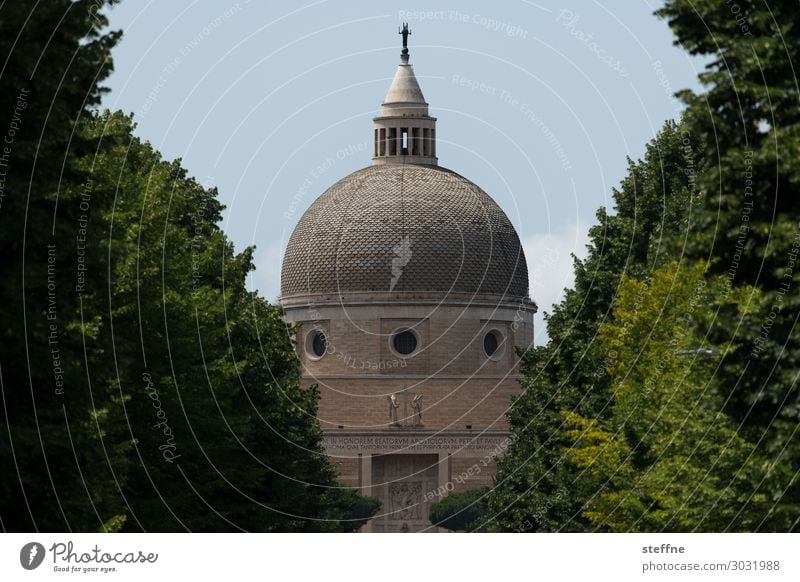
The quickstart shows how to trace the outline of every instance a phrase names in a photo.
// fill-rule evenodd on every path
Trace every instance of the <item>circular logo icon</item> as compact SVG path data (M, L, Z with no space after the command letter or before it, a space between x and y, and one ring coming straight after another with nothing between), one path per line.
M45 549L43 545L37 542L29 542L23 546L20 552L20 562L23 568L27 570L32 570L41 565L45 557Z

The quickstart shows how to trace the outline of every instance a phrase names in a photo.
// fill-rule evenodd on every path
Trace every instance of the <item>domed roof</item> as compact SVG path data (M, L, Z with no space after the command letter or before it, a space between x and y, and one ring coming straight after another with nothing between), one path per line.
M322 294L344 295L353 292L426 292L480 294L489 294L523 298L528 297L528 276L524 253L515 229L499 206L479 187L457 173L437 166L387 164L370 166L346 176L323 193L304 214L289 240L282 266L281 289L282 299Z

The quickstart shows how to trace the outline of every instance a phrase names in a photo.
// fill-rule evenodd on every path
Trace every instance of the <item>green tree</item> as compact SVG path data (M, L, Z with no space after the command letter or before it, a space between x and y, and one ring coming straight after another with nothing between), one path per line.
M706 278L702 263L690 266L673 263L655 272L647 283L626 278L620 287L613 320L601 326L600 339L606 353L613 354L609 366L612 399L611 412L604 419L586 418L572 412L564 412L573 444L567 452L570 460L603 485L586 503L584 514L596 528L614 531L753 531L761 527L786 528L785 516L770 515L772 501L786 486L785 476L758 453L756 446L742 438L733 419L723 412L723 401L715 374L718 358L706 356L720 351L705 342L719 322L716 315L723 307L739 310L739 318L748 319L747 305L757 305L760 298L747 288L730 291L723 277Z
M74 132L75 123L99 103L103 90L99 85L113 68L110 53L120 34L105 31L107 21L101 10L114 1L57 0L37 3L3 3L0 7L0 52L2 56L0 104L0 261L4 281L0 291L0 436L0 526L5 530L96 530L124 523L125 504L118 490L125 477L124 459L126 443L113 435L125 420L114 412L117 395L107 383L87 385L82 329L91 335L95 316L82 323L80 297L74 293L77 255L74 204L65 200L62 185L73 185L76 191L87 184L87 176L72 163L71 152L91 149L93 145Z
M167 162L148 144L135 137L132 119L120 113L95 113L102 90L97 85L110 71L110 50L119 34L101 32L107 23L95 2L60 0L29 7L5 3L0 9L0 30L7 57L2 74L4 85L15 90L2 92L3 129L14 137L10 154L2 160L1 258L5 276L0 305L0 386L3 395L0 434L0 525L4 530L93 531L353 531L375 510L375 503L341 487L321 446L321 433L316 420L317 390L300 388L291 330L283 323L280 310L246 288L245 278L253 268L251 248L239 253L218 226L223 208L214 189L204 188L189 176L179 161Z
M798 381L800 350L796 328L800 305L800 198L796 195L800 188L800 95L797 84L797 64L800 60L800 39L797 34L797 3L786 0L765 3L746 0L732 4L710 1L668 0L658 14L667 19L679 44L692 54L711 57L707 68L699 77L704 86L703 93L682 92L688 126L702 146L699 156L715 161L698 174L697 183L702 195L697 208L697 222L687 238L687 257L707 262L709 272L727 277L729 285L757 286L763 294L759 315L745 322L727 317L728 335L735 337L735 349L727 349L719 371L726 412L742 425L741 432L759 445L759 451L791 473L800 471L800 439L797 430L800 407ZM800 507L800 482L795 481L775 503L789 511Z
M498 463L497 485L489 494L485 528L504 531L536 531L583 530L591 526L582 516L583 505L599 486L587 473L578 469L563 453L572 443L565 429L563 411L573 412L591 418L603 414L608 405L610 380L606 372L608 357L597 338L600 325L609 320L622 276L645 277L680 249L679 236L687 230L694 192L692 188L694 173L702 162L691 155L695 148L694 140L679 123L668 122L647 146L643 161L628 160L628 174L613 194L616 209L613 214L602 208L597 212L598 224L590 229L587 259L575 261L575 282L546 320L550 339L547 345L534 348L523 355L522 366L524 394L514 400L508 416L514 438L508 452Z
M88 376L94 384L115 387L126 434L114 441L134 443L134 451L123 460L127 478L121 489L130 515L125 529L165 531L337 531L351 528L345 521L360 500L336 483L335 472L321 448L321 432L316 421L317 388L300 389L296 355L280 310L246 288L246 276L253 268L251 247L238 254L219 226L222 209L216 190L202 187L176 162L167 162L147 143L135 138L131 117L108 112L83 122L78 129L99 146L73 162L91 176L92 218L88 225L94 245L86 252L89 265L80 294L85 313L95 313L91 341L87 344ZM65 191L64 200L78 200L79 192Z
M430 520L434 525L454 531L470 531L474 526L479 524L486 511L486 500L489 489L487 487L451 493L430 506Z

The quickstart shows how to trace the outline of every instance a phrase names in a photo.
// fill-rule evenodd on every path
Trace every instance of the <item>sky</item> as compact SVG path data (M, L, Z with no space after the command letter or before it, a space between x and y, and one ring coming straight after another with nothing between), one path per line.
M371 163L373 122L398 64L401 45L398 24L409 22L411 62L437 124L438 163L463 175L488 192L506 212L523 242L529 269L531 295L541 309L535 320L535 344L547 341L543 315L572 283L572 253L584 257L588 231L600 206L612 206L612 192L627 171L627 158L638 159L665 120L677 117L682 108L672 93L685 88L699 89L696 78L703 64L677 47L666 23L652 15L660 2L543 1L512 0L491 3L466 1L410 2L319 0L295 4L249 0L125 0L108 11L112 29L123 29L123 39L113 52L115 71L105 85L111 89L102 106L134 114L138 136L152 143L168 159L179 158L202 185L216 186L226 207L222 226L239 250L254 244L256 268L248 284L273 301L279 293L281 254L296 223L313 200L339 179Z

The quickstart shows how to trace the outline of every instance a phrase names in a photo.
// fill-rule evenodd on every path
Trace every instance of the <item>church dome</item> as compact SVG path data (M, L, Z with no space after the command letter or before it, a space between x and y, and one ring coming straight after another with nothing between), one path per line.
M344 295L356 292L433 292L441 294L497 295L525 299L528 295L528 276L525 258L517 233L504 212L481 188L455 172L434 165L389 163L370 166L346 176L323 193L304 214L289 240L282 266L281 299L319 295Z

